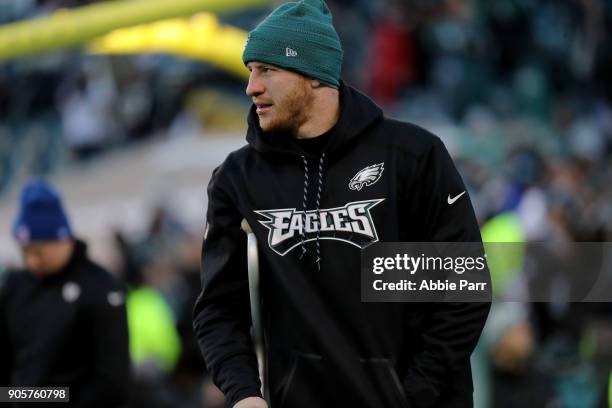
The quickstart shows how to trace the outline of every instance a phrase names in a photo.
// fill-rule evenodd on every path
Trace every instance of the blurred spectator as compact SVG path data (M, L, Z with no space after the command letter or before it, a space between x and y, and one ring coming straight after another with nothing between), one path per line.
M20 210L14 226L14 236L20 245L26 269L7 274L0 292L0 382L3 386L70 387L70 407L120 407L127 401L130 373L124 288L107 272L88 258L85 243L75 239L57 193L43 181L35 180L25 186L22 193Z
M398 5L392 2L375 24L371 32L370 57L371 61L370 74L370 81L368 85L368 92L373 98L377 102L387 106L396 101L403 89L412 83L416 77L414 33L410 31L406 21L403 21L403 16Z
M130 285L127 307L130 332L130 350L135 369L135 388L130 407L172 407L177 406L200 407L203 399L215 399L216 391L211 384L206 387L203 380L206 370L194 335L191 321L192 309L199 291L199 271L200 243L198 238L191 236L171 212L163 206L157 206L153 211L146 235L141 239L128 239L120 231L114 236L123 259L122 274Z
M67 147L74 152L78 159L87 159L99 152L110 143L111 136L117 132L113 127L113 122L110 112L113 94L108 81L101 78L91 80L83 73L78 76L73 89L66 91L66 95L59 101L62 117L62 132Z

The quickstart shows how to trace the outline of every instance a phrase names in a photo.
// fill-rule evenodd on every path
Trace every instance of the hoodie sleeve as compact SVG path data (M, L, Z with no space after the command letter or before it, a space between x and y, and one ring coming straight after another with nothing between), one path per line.
M194 329L203 357L215 383L225 395L230 407L243 398L255 396L261 397L259 373L250 332L251 325L246 252L246 235L240 228L242 217L228 193L228 185L222 185L222 173L216 168L208 187L208 200L207 223L202 250L201 275L202 290L195 304L194 311Z
M428 305L429 309L428 317L421 335L421 348L410 363L403 383L408 396L415 407L430 407L437 403L444 390L450 388L464 389L472 386L469 370L469 359L478 341L490 308L489 302L467 303L438 302ZM474 211L464 184L447 150L439 138L435 137L433 145L422 157L419 170L420 187L418 197L423 197L418 209L422 216L425 242L481 242L481 237Z

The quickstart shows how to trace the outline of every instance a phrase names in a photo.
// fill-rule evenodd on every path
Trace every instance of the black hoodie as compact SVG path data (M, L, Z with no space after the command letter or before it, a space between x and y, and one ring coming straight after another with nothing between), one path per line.
M418 407L472 407L472 382L469 359L489 312L489 303L361 303L360 298L360 249L373 242L480 242L481 238L468 194L450 206L446 198L465 191L465 186L441 140L415 125L388 119L370 99L349 86L341 84L340 117L319 157L303 151L287 133L262 133L253 107L249 114L248 145L230 154L214 172L208 188L209 201L202 259L202 291L194 309L194 327L205 359L215 382L225 394L230 406L243 398L260 395L257 364L250 335L250 313L246 263L246 237L239 227L245 217L258 237L269 388L272 408L328 407L339 406L371 408Z

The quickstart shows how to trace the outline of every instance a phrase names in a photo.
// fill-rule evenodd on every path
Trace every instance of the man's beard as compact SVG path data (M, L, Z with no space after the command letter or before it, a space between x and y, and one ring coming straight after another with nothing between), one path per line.
M287 97L278 104L274 104L274 115L267 125L262 126L262 118L259 119L260 126L264 132L289 132L295 135L302 124L306 122L309 103L309 99L307 93L302 89L296 89L296 91Z

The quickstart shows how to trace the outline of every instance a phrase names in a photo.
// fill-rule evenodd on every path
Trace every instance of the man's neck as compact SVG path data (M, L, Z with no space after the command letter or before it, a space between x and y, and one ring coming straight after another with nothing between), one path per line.
M338 121L340 116L340 95L338 89L326 87L320 90L313 100L312 107L304 124L298 128L294 135L298 139L306 139L318 137L333 128Z

